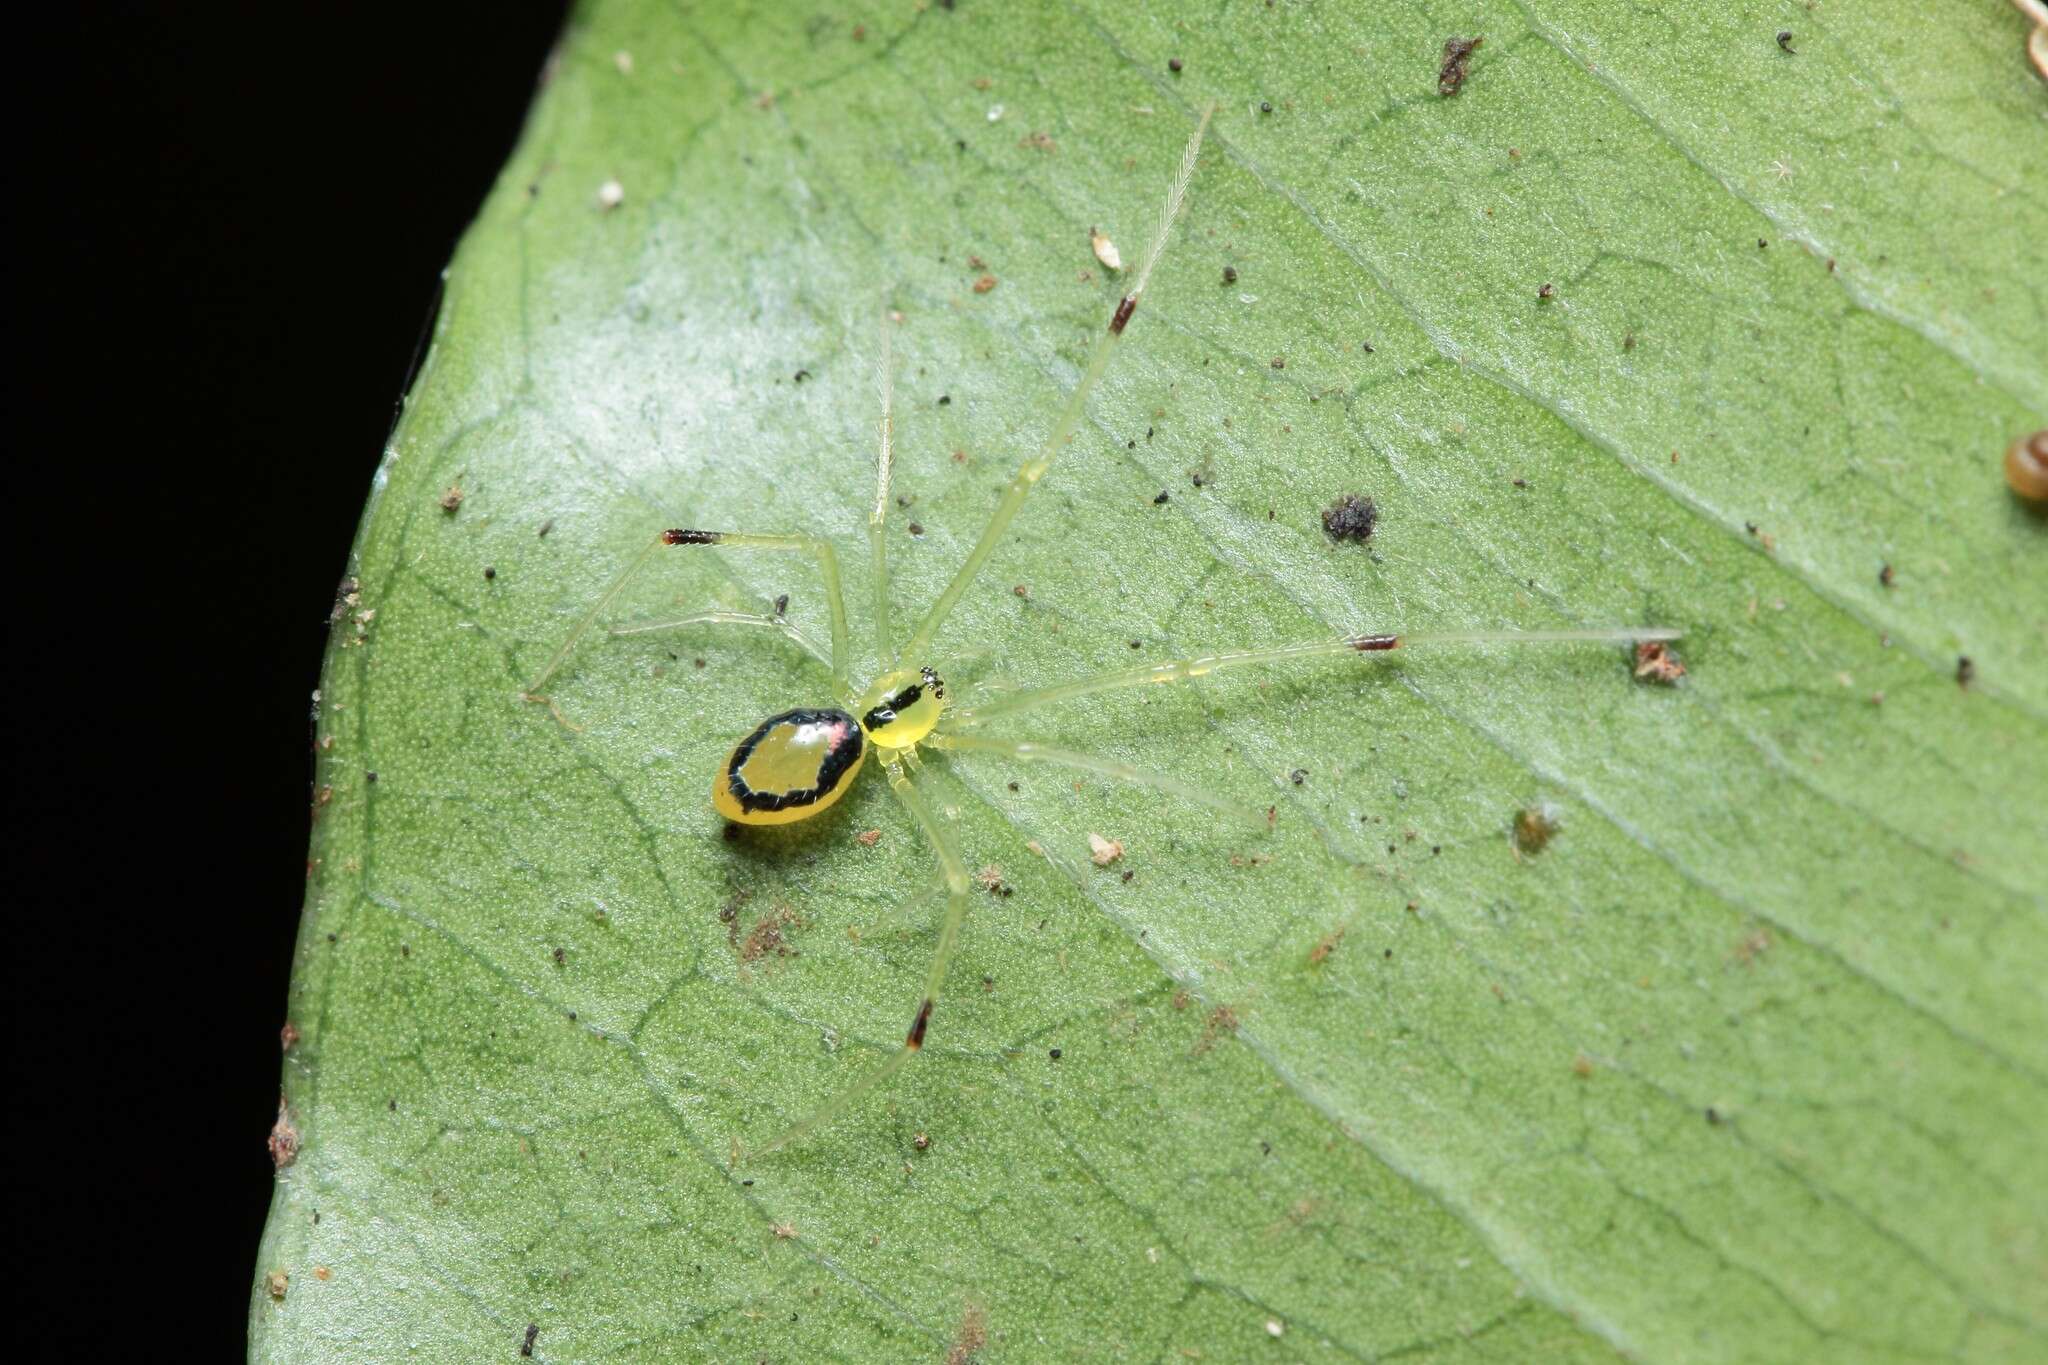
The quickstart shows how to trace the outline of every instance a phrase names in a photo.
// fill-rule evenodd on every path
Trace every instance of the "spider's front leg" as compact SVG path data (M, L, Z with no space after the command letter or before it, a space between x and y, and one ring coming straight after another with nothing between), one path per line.
M540 700L540 690L561 667L582 637L656 554L665 547L721 546L726 548L805 552L811 554L818 563L830 620L830 664L836 693L844 700L850 693L848 677L847 617L837 555L830 543L818 537L796 534L768 534L680 529L664 530L638 552L567 635L523 694L529 700ZM646 628L706 621L722 621L726 623L780 625L776 618L755 617L739 613L705 613L676 622L660 623ZM793 627L784 626L785 631L815 654L815 646Z
M1677 640L1682 632L1664 627L1620 626L1517 631L1466 631L1365 634L1279 646L1228 651L1113 670L1044 687L1001 693L973 701L953 712L952 724L968 730L995 716L1022 712L1104 691L1190 682L1220 671L1287 665L1356 654L1376 655L1417 645L1565 643L1631 643Z

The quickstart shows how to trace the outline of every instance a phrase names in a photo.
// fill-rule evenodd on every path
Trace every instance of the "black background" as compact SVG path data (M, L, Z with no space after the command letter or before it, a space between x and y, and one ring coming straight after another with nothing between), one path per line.
M85 1360L139 1337L172 1358L237 1359L272 1178L265 1143L280 1088L279 1030L304 884L311 765L307 721L335 585L446 261L512 147L563 17L561 4L107 6L49 31L13 31L11 101L31 158L11 176L13 400L8 446L10 915L13 938L13 1245L32 1277L9 1347Z

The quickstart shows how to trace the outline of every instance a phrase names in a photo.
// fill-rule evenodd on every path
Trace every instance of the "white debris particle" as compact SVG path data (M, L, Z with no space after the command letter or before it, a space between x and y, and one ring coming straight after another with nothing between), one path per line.
M989 107L987 114L988 121L992 123L1002 120L1005 110L1004 105L998 103Z
M1119 251L1113 241L1098 229L1091 227L1090 241L1094 254L1104 267L1113 271L1121 271L1123 266Z
M615 209L623 203L625 192L621 183L615 178L604 182L597 191L597 200L600 207L607 211Z
M1108 867L1122 857L1125 848L1120 840L1112 840L1091 832L1088 837L1089 841L1091 861L1098 867Z
M614 63L618 71L623 75L631 75L634 67L634 60L630 51L620 50L613 55Z
M1265 1324L1265 1328L1270 1336L1277 1338L1283 1335L1285 1328L1283 1323L1277 1319L1268 1319Z

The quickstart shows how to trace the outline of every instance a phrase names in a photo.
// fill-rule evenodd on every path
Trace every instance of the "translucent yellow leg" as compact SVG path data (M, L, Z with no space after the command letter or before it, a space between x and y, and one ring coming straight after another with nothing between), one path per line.
M819 662L830 667L829 655L798 627L782 617L714 610L690 614L681 617L643 620L612 627L608 633L615 638L667 631L703 624L738 625L779 630Z
M528 699L538 699L540 689L552 677L599 616L606 611L657 550L665 546L700 546L717 545L733 548L808 552L817 558L829 613L831 641L830 664L836 692L843 698L849 695L846 612L837 556L829 542L812 536L739 533L673 529L662 531L627 563L621 573L577 622L524 693Z
M1057 702L1118 688L1180 682L1228 669L1323 658L1354 653L1375 653L1420 645L1494 643L1597 642L1663 641L1679 638L1678 630L1652 627L1601 628L1530 631L1363 635L1261 649L1213 654L1112 671L1043 688L1000 694L953 711L950 722L957 726L976 725L993 716L1024 711Z
M1086 402L1106 368L1113 349L1135 311L1152 272L1168 244L1171 228L1183 205L1209 119L1214 111L1213 103L1203 110L1165 201L1154 238L1130 289L1123 295L1104 333L1098 338L1079 379L1039 451L1024 462L1001 499L987 527L961 567L924 618L898 660L898 668L916 667L924 662L925 651L961 595L971 585L1032 490L1072 438Z
M770 1153L831 1122L862 1098L886 1082L921 1050L936 998L950 966L967 907L970 883L963 855L951 828L941 822L903 767L892 759L884 761L889 783L935 850L949 897L921 1000L903 1044L889 1059L771 1140L763 1150Z
M942 751L992 754L1025 762L1040 762L1074 769L1148 788L1232 815L1254 824L1265 825L1265 812L1233 801L1169 775L1082 752L1032 742L964 734L934 733L924 742Z
M888 669L890 643L890 625L885 528L893 465L893 370L889 316L886 307L882 313L879 370L881 405L877 467L877 491L868 526L871 555L871 566L877 669Z

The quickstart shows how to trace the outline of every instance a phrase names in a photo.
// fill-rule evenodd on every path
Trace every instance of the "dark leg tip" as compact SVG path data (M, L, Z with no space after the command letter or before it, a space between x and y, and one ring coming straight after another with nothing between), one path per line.
M922 1003L906 1039L906 1046L913 1050L921 1049L934 1003L931 999L927 998Z

